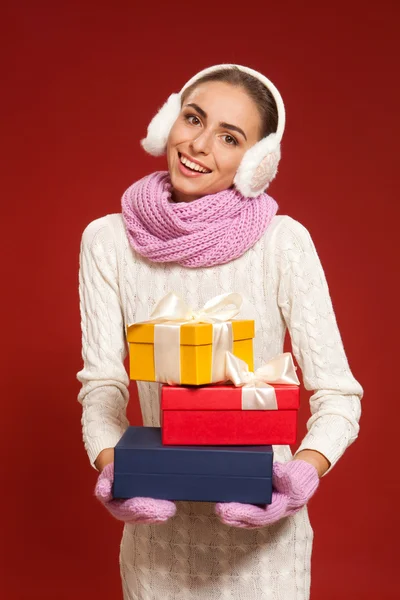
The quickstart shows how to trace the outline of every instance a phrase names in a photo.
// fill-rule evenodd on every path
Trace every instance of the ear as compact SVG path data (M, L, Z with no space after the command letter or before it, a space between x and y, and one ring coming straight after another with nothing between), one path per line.
M258 142L245 153L240 164L234 179L234 184L237 190L245 197L256 197L266 190L269 184L277 174L278 165L281 155L280 148L280 144L276 133L272 133Z
M148 127L146 138L141 140L141 144L145 151L154 156L159 156L165 153L167 140L171 129L181 110L181 101L180 94L174 92L168 99L151 121Z

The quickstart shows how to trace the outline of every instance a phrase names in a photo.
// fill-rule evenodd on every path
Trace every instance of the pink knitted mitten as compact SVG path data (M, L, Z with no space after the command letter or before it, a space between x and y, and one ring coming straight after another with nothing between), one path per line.
M218 516L223 523L232 526L251 529L266 526L284 517L292 515L305 505L317 489L319 482L319 478L316 468L303 460L294 460L287 463L274 463L272 483L273 483L272 503L262 508L251 504L231 503L217 503L215 509Z
M176 508L174 502L166 500L138 497L128 499L113 499L112 494L112 487L114 476L114 464L110 463L103 469L98 478L95 488L94 493L96 497L116 519L129 523L139 523L143 524L160 523L164 522L175 514Z

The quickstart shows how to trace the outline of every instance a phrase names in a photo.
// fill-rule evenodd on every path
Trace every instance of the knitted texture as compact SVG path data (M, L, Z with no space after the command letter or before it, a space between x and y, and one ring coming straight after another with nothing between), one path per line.
M175 514L176 508L175 503L165 500L139 497L123 500L117 499L113 499L112 492L112 488L114 477L114 463L109 463L102 471L99 476L96 484L94 493L96 497L116 519L120 520L127 523L155 524L164 522Z
M80 285L83 367L77 376L82 385L79 396L82 407L82 428L84 444L92 465L101 451L116 444L128 426L126 407L129 396L129 379L123 364L127 355L126 328L129 323L147 320L157 301L169 291L176 291L190 306L199 307L216 295L234 291L242 293L244 299L240 317L255 320L254 363L255 369L283 351L286 328L290 331L293 352L300 368L305 388L309 390L311 415L300 449L314 449L327 457L333 467L346 449L357 438L362 389L351 373L338 329L323 270L308 231L298 222L286 216L275 216L261 239L241 257L228 263L210 268L191 269L180 265L150 262L131 250L121 214L101 217L87 226L82 237L80 264ZM309 600L310 564L313 535L305 506L292 516L257 530L229 527L220 522L212 503L176 502L177 514L161 525L125 525L120 557L124 600ZM160 409L157 383L137 382L144 426L160 426ZM274 459L284 464L292 459L289 446L274 446ZM325 485L333 485L328 473Z
M241 256L262 236L278 208L277 202L265 193L253 198L246 198L233 188L214 194L205 196L195 201L175 203L171 201L171 184L168 172L156 172L138 181L128 188L122 198L122 209L128 237L133 248L136 252L154 262L175 262L188 267L207 267L226 263Z
M273 463L273 491L271 504L262 508L257 506L239 503L217 503L215 508L216 513L224 524L249 529L263 527L271 524L283 518L294 514L304 506L315 492L319 484L319 478L316 469L310 464L301 460L295 460L285 464L281 463Z

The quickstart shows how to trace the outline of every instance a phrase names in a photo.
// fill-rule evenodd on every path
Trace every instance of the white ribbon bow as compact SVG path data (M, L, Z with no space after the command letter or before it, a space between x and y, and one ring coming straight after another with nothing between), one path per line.
M241 295L237 293L228 293L217 296L208 301L200 310L196 311L186 304L183 299L173 292L170 292L158 302L151 314L149 321L156 321L160 322L169 321L178 321L182 323L194 322L199 323L203 322L206 323L225 322L232 319L239 313L243 300ZM235 308L228 309L227 307L233 304Z
M300 383L297 376L295 367L291 353L283 353L272 359L254 372L249 371L248 365L243 361L228 351L225 354L226 360L225 370L226 376L236 387L242 387L242 410L274 410L278 409L275 390L271 383L279 384L299 385Z

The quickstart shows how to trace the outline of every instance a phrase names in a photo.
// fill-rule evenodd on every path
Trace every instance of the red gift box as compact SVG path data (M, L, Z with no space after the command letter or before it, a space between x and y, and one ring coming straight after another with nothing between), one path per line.
M299 403L299 385L273 384L278 408L274 410L242 410L242 388L231 385L210 385L197 387L161 386L162 443L166 445L247 445L292 444L296 442L297 418Z

